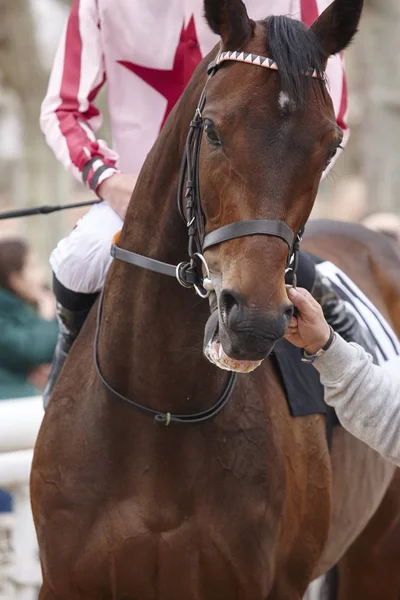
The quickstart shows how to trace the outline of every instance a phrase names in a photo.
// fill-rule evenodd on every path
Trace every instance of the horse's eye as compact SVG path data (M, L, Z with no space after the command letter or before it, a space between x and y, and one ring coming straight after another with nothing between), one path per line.
M338 145L331 149L331 150L327 158L326 164L325 168L327 168L332 161L335 156L336 155L339 148L343 148L342 147L341 145Z
M337 147L336 149L332 150L329 154L327 158L326 165L327 166L331 163L337 152Z
M204 125L204 129L206 137L209 143L215 146L221 146L221 142L217 133L215 127L214 123L210 120L206 118Z

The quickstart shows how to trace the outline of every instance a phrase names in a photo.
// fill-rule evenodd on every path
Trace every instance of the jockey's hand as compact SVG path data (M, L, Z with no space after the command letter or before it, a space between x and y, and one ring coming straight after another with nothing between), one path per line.
M103 181L98 188L98 194L101 199L106 200L114 211L124 220L126 213L137 179L136 175L120 173L116 173Z
M297 316L292 317L290 324L285 336L286 339L297 347L304 348L309 354L314 354L319 350L327 343L330 336L330 328L326 321L321 307L308 291L302 288L288 288L287 292L290 300L298 311Z

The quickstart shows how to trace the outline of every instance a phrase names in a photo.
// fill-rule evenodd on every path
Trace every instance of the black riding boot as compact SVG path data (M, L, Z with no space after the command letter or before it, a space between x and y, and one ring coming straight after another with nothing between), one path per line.
M67 356L85 321L98 294L82 294L71 291L64 287L55 277L53 280L53 287L57 300L57 305L56 316L59 327L59 332L49 377L43 395L44 408L46 408L55 384L62 369Z

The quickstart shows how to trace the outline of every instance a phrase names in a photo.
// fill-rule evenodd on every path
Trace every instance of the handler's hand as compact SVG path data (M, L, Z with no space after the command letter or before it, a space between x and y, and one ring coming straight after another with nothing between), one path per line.
M103 181L98 188L98 194L101 199L106 200L114 211L124 220L126 213L137 179L136 175L121 173L116 173Z
M319 350L326 344L330 336L330 329L323 314L321 307L308 291L302 288L288 288L287 292L290 300L298 310L298 315L292 318L287 332L285 338L295 346L303 348L311 354L315 354Z

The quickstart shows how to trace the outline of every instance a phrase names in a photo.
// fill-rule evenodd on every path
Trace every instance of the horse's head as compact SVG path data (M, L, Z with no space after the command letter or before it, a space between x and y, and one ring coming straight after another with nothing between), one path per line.
M331 98L322 79L310 76L313 70L322 76L329 56L344 50L356 32L362 7L362 0L335 0L309 29L297 20L284 17L269 17L263 22L250 21L242 0L205 0L205 12L208 23L214 32L221 36L221 51L239 51L272 59L279 68L275 70L235 61L223 62L206 86L206 101L202 113L204 128L199 161L199 173L202 209L206 220L206 233L238 221L264 219L284 221L295 234L304 227L313 205L321 176L341 143L343 134L337 124ZM292 313L292 307L287 296L284 280L288 257L288 244L278 236L250 235L219 243L205 251L215 291L212 295L215 311L206 329L205 346L206 356L221 367L239 370L250 370L271 352L276 341L284 335Z

